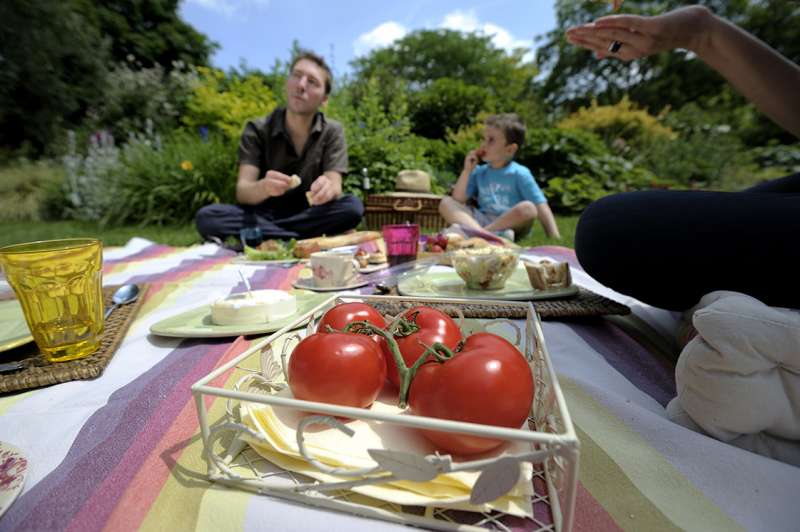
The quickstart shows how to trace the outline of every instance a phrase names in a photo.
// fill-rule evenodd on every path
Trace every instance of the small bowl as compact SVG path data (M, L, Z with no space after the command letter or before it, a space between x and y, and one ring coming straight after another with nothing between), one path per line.
M453 266L458 275L463 279L469 289L480 290L493 290L502 289L505 285L507 280L516 269L519 259L519 251L514 249L495 246L491 246L483 248L458 250L450 253L450 257Z

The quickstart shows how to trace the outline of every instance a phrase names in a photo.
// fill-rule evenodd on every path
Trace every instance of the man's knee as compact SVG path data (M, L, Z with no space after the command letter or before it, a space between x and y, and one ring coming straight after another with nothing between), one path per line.
M341 197L338 201L339 205L339 209L337 209L337 216L341 216L348 221L355 221L356 223L360 222L364 215L365 209L363 202L357 197L351 194L348 194Z
M195 222L198 233L203 237L216 236L218 232L218 225L217 221L219 212L218 214L217 204L212 204L201 207L197 212L195 218Z
M237 207L226 204L211 204L202 207L198 210L195 216L195 223L198 233L205 238L213 236L220 237L227 237L225 229L225 222L228 221L233 214L231 210Z

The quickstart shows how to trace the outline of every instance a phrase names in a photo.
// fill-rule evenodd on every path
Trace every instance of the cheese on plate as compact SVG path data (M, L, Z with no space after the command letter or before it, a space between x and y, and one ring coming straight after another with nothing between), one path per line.
M296 313L297 308L296 297L283 291L266 289L236 294L218 300L211 305L213 323L217 325L238 325L264 323L288 317Z

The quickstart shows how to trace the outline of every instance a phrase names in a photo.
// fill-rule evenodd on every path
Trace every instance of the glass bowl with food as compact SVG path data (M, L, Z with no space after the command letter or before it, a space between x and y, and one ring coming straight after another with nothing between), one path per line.
M464 281L469 289L480 290L495 290L502 289L516 268L519 260L519 251L511 248L496 246L489 246L481 248L462 249L451 252L449 257L456 272Z

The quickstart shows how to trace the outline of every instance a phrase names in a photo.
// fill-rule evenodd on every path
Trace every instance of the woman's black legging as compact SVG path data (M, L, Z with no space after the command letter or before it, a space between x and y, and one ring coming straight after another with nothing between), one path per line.
M740 192L685 191L654 190L615 194L594 202L582 214L576 230L575 246L578 259L585 271L602 284L651 305L672 310L685 310L695 305L704 294L717 290L728 290L746 293L771 306L800 308L800 173L767 182Z

